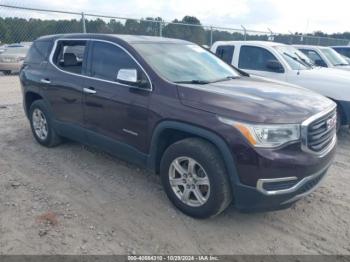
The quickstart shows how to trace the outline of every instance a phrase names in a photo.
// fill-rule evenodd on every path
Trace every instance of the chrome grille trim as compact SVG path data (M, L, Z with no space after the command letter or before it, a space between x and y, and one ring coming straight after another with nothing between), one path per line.
M324 132L315 133L316 130L323 125L323 118L327 117L327 115L333 115L332 113L336 114L336 105L333 106L319 113L312 116L304 121L301 125L301 146L303 151L322 157L332 150L336 143L337 138L336 137L336 127L333 128ZM314 133L310 135L312 135L320 138L323 137L319 142L322 144L322 140L323 138L326 145L329 141L329 145L319 151L312 150L309 145L309 136L313 131ZM311 124L315 124L312 131L310 132L309 128Z

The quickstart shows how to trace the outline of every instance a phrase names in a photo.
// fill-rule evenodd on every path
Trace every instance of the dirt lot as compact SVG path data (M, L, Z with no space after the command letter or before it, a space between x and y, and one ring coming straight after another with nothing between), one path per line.
M322 186L309 196L299 202L291 209L275 212L252 214L242 214L231 208L217 218L206 220L194 220L175 210L165 196L158 177L112 157L100 151L71 142L53 149L48 149L40 146L34 141L22 109L19 84L16 76L2 77L0 79L0 254L158 254L335 254L350 254L350 132L344 128L339 135L339 144L336 160Z

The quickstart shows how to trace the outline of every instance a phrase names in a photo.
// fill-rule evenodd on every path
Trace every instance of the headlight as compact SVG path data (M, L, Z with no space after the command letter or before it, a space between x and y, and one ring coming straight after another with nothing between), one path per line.
M259 124L250 124L239 122L229 119L221 117L218 117L219 121L232 126L238 130L253 146L258 147L274 148L290 142L297 141L300 139L300 124L273 124L269 125Z

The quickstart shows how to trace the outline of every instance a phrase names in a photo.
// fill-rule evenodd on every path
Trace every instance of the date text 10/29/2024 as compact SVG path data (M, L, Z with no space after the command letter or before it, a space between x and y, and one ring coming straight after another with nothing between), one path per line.
M128 261L218 261L221 259L217 256L205 255L198 255L194 256L190 255L183 255L185 256L179 255L153 255L155 256L149 255L133 255L127 257Z

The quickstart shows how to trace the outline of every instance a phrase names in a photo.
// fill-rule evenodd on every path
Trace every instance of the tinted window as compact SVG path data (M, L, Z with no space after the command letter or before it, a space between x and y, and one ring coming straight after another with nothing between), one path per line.
M350 48L339 48L335 47L332 49L334 49L341 54L350 58Z
M81 74L84 61L84 57L86 46L86 41L74 40L70 40L68 41L59 41L54 55L53 62L61 69L68 72L79 74Z
M232 63L232 60L234 52L234 46L218 46L216 53L218 56L219 57L227 63L230 64Z
M139 68L137 64L125 51L118 47L112 44L101 42L96 41L93 45L92 55L91 59L92 63L91 68L91 76L102 79L112 81L116 81L118 71L121 69L138 69L138 74L140 74Z
M267 66L267 62L273 60L277 60L276 57L267 50L263 48L250 46L242 46L240 50L239 63L239 68L244 69L254 70L265 71L272 71L274 70L270 70Z

